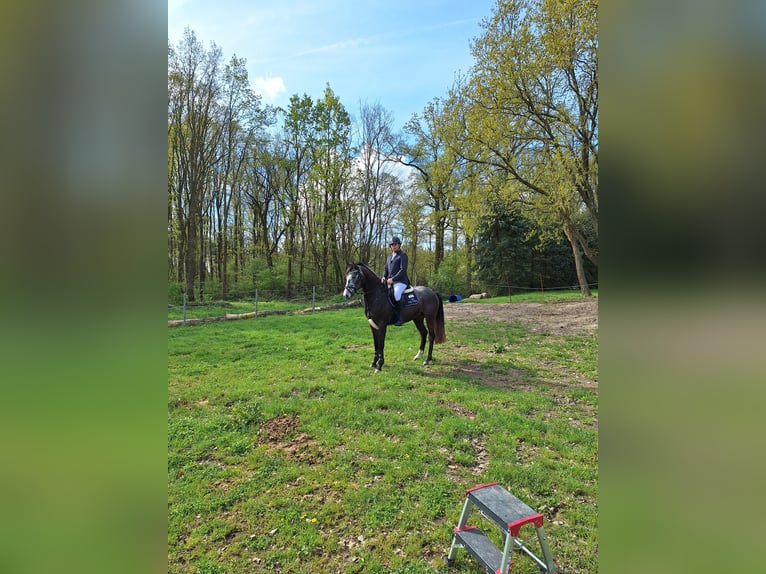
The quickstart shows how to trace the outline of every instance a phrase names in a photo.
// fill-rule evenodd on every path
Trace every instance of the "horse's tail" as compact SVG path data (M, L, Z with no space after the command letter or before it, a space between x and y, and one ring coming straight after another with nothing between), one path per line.
M446 340L444 313L443 303L441 295L438 293L436 293L438 300L438 309L436 317L434 339L434 343L444 343Z

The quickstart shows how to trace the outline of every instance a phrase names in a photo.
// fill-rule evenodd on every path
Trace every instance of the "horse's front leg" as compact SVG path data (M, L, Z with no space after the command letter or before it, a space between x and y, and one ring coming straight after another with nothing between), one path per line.
M378 370L379 351L378 334L378 330L372 327L371 326L371 331L373 336L374 348L374 357L370 367Z
M375 355L373 361L370 366L375 369L376 372L380 372L384 363L384 346L386 331L386 324L377 329L371 328L373 336L375 349Z
M384 348L386 332L386 324L380 326L378 330L374 332L376 352L375 359L372 366L374 367L376 372L381 372L384 362Z

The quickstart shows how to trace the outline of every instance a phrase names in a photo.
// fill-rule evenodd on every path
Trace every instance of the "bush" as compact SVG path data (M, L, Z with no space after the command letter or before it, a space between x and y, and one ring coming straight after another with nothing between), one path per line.
M464 297L467 295L468 287L465 282L465 265L463 264L459 253L449 253L442 261L437 272L431 274L429 286L444 296L457 293Z
M183 300L184 284L180 282L174 281L168 281L168 303L174 305L183 305Z

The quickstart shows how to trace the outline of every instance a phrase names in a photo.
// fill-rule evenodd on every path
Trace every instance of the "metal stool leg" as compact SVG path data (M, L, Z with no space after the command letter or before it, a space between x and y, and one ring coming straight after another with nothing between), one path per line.
M471 503L467 496L461 513L461 515L457 527L453 530L458 530L463 528L466 524L470 510ZM454 533L451 545L447 560L449 564L453 561L457 551L460 546L457 542L458 541Z

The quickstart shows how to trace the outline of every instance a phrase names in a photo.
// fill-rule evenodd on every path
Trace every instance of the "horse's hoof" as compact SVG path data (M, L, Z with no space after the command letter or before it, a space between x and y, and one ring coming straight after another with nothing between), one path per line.
M417 360L422 357L423 352L421 351L419 351L413 359L413 360Z

